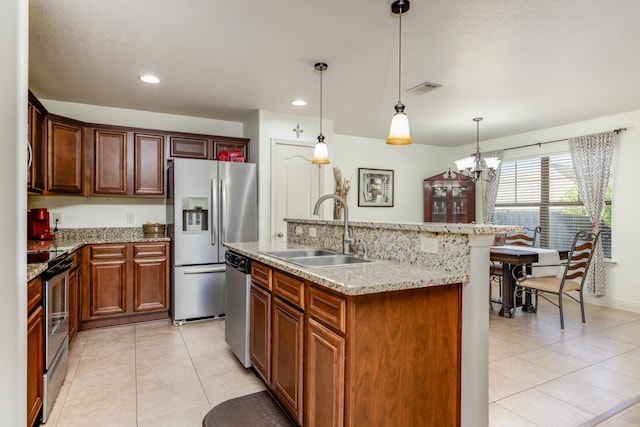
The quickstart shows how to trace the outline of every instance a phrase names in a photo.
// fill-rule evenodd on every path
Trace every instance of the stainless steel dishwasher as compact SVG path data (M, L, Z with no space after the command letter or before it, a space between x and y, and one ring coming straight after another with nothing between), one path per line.
M249 343L250 335L250 323L249 319L250 315L250 288L251 284L250 267L250 259L237 253L227 251L225 255L226 266L225 301L225 340L244 367L248 368L252 366L250 360L250 347Z

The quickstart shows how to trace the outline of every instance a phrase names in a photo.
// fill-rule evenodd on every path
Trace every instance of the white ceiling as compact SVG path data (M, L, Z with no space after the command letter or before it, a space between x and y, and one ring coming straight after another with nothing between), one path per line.
M390 13L390 0L30 0L30 88L40 98L236 121L242 121L256 109L319 117L320 74L312 66L321 59L329 65L323 76L323 117L334 120L335 133L385 139L398 97L398 17ZM482 140L560 125L640 108L640 0L412 0L410 11L402 17L402 95L415 143L454 146L475 142L475 116L485 117L479 130ZM408 94L403 91L425 81L441 83L443 87L423 95ZM149 71L163 80L154 86L141 83L136 77ZM289 102L298 96L309 100L307 107L292 107Z

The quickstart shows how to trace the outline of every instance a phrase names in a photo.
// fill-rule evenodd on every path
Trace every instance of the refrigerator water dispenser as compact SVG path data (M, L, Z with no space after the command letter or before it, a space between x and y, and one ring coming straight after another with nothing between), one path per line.
M209 202L207 198L197 197L184 197L182 201L183 228L183 232L197 232L208 231L208 208Z

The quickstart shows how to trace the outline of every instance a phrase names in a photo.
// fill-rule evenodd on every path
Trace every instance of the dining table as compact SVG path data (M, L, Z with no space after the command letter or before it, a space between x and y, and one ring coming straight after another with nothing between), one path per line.
M513 318L516 307L521 307L524 312L535 312L535 308L531 302L530 295L526 294L524 302L519 296L514 301L514 291L516 280L514 276L522 274L524 268L524 274L531 274L531 269L533 265L539 261L539 257L540 249L523 246L521 248L510 245L503 246L492 246L490 249L490 261L502 264L502 293L501 308L498 314L502 317L509 318ZM569 250L565 249L556 250L560 260L568 259Z

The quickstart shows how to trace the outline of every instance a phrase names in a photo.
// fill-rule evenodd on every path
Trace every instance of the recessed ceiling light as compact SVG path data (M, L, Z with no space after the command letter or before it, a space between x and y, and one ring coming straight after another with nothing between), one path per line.
M307 105L307 102L305 100L299 99L297 99L292 101L291 100L291 104L295 106L303 106Z
M160 82L160 79L152 75L141 75L143 76L139 76L139 79L144 82L147 83L156 84Z

